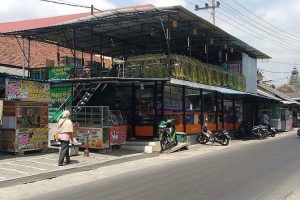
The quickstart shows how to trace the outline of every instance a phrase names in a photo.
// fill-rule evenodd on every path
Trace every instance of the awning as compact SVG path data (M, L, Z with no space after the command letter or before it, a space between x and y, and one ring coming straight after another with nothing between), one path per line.
M177 85L184 85L190 87L196 88L200 88L206 90L215 91L221 93L225 95L232 95L239 96L250 97L258 99L264 99L270 101L270 100L273 101L280 102L280 99L276 98L277 97L273 98L266 96L240 91L235 90L231 89L214 86L207 85L193 82L177 79L171 78L170 81L170 83Z

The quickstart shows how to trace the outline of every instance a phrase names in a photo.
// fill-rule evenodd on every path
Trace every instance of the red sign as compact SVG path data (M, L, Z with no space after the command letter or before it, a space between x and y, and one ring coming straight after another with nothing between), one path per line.
M111 126L109 129L110 137L109 135L110 139L110 145L119 145L125 142L126 140L126 136L127 126Z

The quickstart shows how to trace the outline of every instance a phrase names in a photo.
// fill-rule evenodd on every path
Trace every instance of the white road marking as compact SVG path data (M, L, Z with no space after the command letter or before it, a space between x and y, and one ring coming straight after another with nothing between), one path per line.
M57 164L54 164L42 162L30 160L27 161L30 162L42 164L46 165L57 166Z
M47 169L35 167L26 165L24 165L16 163L6 163L4 164L16 165L24 167L31 168L44 171L44 170L48 170Z
M0 167L0 169L9 171L13 171L18 173L27 174L31 174L26 172L25 172L13 169L4 168Z

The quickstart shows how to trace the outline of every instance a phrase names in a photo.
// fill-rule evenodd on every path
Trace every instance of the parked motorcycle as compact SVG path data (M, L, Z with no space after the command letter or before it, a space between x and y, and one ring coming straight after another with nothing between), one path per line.
M268 125L267 124L267 128L269 132L269 136L274 137L275 137L275 136L277 132L274 126Z
M297 130L297 134L300 138L300 129Z
M162 151L164 151L168 149L170 149L178 144L177 138L176 135L175 121L174 119L170 119L166 121L161 121L159 125L159 136L161 148Z
M265 139L269 137L270 135L270 133L268 129L268 126L260 125L256 125L258 126L253 126L252 133L253 137L259 139Z
M228 133L225 129L221 130L218 131L213 133L210 131L208 129L206 124L204 124L202 128L201 132L197 137L197 141L201 144L205 144L210 141L210 142L214 143L215 142L221 144L222 146L226 146L228 145L231 138L230 137Z
M237 131L235 135L236 138L242 138L251 137L252 135L252 131L253 127L251 122L242 121L240 125L238 130Z

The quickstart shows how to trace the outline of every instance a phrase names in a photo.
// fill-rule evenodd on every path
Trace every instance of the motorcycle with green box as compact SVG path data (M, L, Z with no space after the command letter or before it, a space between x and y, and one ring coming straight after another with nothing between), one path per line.
M177 146L178 142L176 135L175 119L170 119L166 121L161 121L159 125L159 137L160 141L161 151L165 151L165 150L173 148L175 146Z

